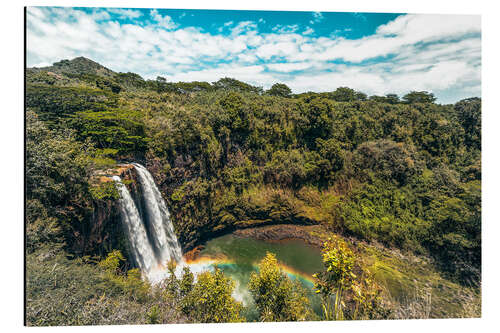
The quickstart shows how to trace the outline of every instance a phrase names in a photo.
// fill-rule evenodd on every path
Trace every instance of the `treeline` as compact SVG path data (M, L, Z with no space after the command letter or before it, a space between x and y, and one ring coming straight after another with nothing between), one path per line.
M160 93L170 92L177 93L194 93L203 91L207 92L220 90L225 91L247 92L262 95L276 96L292 98L300 98L306 96L317 96L341 102L372 100L378 102L393 104L404 103L408 104L415 103L433 103L436 99L433 94L425 91L412 91L401 98L395 94L388 94L384 96L373 95L368 97L365 93L346 87L339 87L335 91L321 93L309 92L297 94L293 94L291 89L283 83L275 83L270 89L266 90L258 86L254 86L232 78L226 77L212 83L199 81L185 82L168 82L165 77L159 76L154 80L145 80L140 75L131 72L123 73L116 73L89 59L79 57L70 61L64 60L54 63L53 66L42 68L31 68L27 70L28 83L34 84L63 85L86 84L103 90L112 92L145 90Z
M237 228L274 223L322 224L336 232L434 257L438 266L456 280L476 286L480 283L481 247L481 98L470 98L451 105L438 105L432 93L412 92L399 99L396 95L366 97L363 93L344 87L328 93L307 93L295 95L284 84L277 84L267 91L227 77L214 83L170 83L161 78L147 81L135 74L109 72L90 64L86 72L74 69L66 62L62 68L27 70L27 104L55 137L70 130L75 145L92 145L94 164L110 166L114 161L140 160L146 163L167 198L181 243L187 249L214 235ZM67 225L80 224L83 218L67 218ZM57 182L74 182L55 174ZM77 199L76 191L66 195L69 199ZM80 175L87 171L74 171Z

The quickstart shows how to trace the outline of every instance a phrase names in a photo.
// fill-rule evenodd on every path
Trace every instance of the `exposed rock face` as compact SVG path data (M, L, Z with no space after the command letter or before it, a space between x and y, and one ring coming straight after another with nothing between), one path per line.
M126 257L128 254L128 240L123 228L121 221L120 211L117 200L106 199L108 200L97 200L92 203L92 209L85 225L83 225L80 232L75 232L75 240L72 246L72 252L79 255L104 255L114 249L119 249ZM132 193L137 194L140 187L136 185L136 176L134 167L130 164L124 164L112 169L105 170L95 174L94 178L98 183L103 183L112 181L111 176L117 175L124 180L129 181L127 185ZM140 196L134 195L135 199Z
M155 181L168 205L179 241L184 252L189 251L210 239L243 229L285 224L302 225L315 225L319 223L298 211L294 211L292 206L282 207L270 205L266 206L238 207L228 208L224 210L218 210L210 193L218 190L216 186L207 182L200 181L201 177L194 176L201 171L193 167L193 158L188 155L178 155L172 165L153 157L147 160L146 164Z
M92 202L92 208L89 207L89 215L73 233L74 240L71 243L71 248L70 252L80 256L83 255L104 255L111 250L120 248L121 232L119 209L116 202L112 200L102 200Z
M204 246L202 245L198 245L191 250L185 253L184 254L184 258L187 262L192 261L193 261L198 257L199 253L203 250Z
M92 224L84 242L85 246L83 250L84 253L96 253L102 255L116 248L120 248L121 238L121 230L119 209L116 202L112 200L94 202L94 210L92 218Z
M302 226L286 224L282 224L280 225L272 225L255 228L241 229L235 231L234 235L241 237L249 237L260 240L269 241L283 241L295 239L300 240L314 247L321 248L323 243L321 239L314 235L314 232L319 226Z

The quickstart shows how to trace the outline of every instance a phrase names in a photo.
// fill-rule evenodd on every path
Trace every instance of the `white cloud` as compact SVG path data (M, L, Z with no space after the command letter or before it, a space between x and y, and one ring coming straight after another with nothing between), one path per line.
M281 72L288 72L299 71L307 69L312 67L313 65L314 64L302 62L304 63L279 63L267 64L266 67L271 70Z
M414 89L428 90L448 96L464 97L468 94L480 92L481 46L481 25L479 16L433 15L404 15L378 28L375 34L354 40L334 36L326 37L314 37L312 27L306 27L303 33L298 33L300 27L296 25L278 26L273 33L259 33L257 22L250 21L221 23L230 34L211 34L195 27L179 28L170 16L162 15L156 10L150 10L150 24L127 24L106 18L107 12L95 10L90 12L69 8L29 7L27 11L27 41L28 67L80 56L86 56L116 71L133 71L149 79L160 75L167 76L170 81L180 80L189 81L196 80L217 81L220 77L229 76L267 88L276 82L284 82L296 92L333 90L340 86L349 86L369 94L404 93ZM137 15L132 9L120 13L113 9L108 11L116 15ZM320 12L312 15L317 20L325 19ZM349 65L332 63L347 61Z
M367 19L365 15L361 13L358 12L355 12L351 14L358 19L363 21L367 21Z
M376 34L356 40L352 40L341 38L338 39L318 52L315 58L319 60L328 60L341 59L352 62L360 62L367 59L395 54L404 46L419 43L423 43L436 42L441 40L457 38L469 34L480 34L481 28L479 16L456 15L404 15L378 28Z
M313 24L321 22L324 18L323 14L320 12L315 12L311 15L313 15L313 19L311 21L310 19L310 24Z
M42 63L34 64L33 67L40 67L38 68L45 67L53 65L52 64L44 62L40 62Z
M177 27L177 24L174 23L170 16L167 15L163 16L155 9L154 9L150 11L150 15L153 20L158 23L158 25L164 28L169 29L173 29Z
M299 28L299 25L297 24L293 24L295 25L288 25L284 26L282 25L278 25L272 28L272 31L274 31L277 33L283 34L288 33L292 33L296 32Z
M314 30L310 27L306 27L306 30L301 34L305 35L309 35L314 33Z
M244 63L248 63L257 61L257 57L254 55L244 53L240 53L237 57L240 61Z
M111 18L108 12L98 9L94 9L91 14L93 19L97 21L104 20L108 20Z
M127 9L119 8L110 8L106 10L109 12L115 14L119 16L119 18L124 18L133 19L141 17L143 14L138 10Z
M234 36L244 33L242 32L247 32L253 30L257 28L257 25L252 21L244 21L237 24L232 30L232 35Z
M257 49L256 55L261 58L267 60L273 57L278 56L285 57L288 55L293 54L297 52L297 45L292 42L279 42L272 44L265 44L261 46Z

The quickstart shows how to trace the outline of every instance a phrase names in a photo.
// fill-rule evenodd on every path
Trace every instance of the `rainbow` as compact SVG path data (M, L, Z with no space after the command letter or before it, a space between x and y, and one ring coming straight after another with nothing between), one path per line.
M218 266L225 266L229 267L236 266L237 263L228 259L224 257L217 258L209 257L200 257L193 260L188 260L184 262L195 272L199 272L211 267ZM300 271L294 268L281 263L280 262L279 266L287 275L293 279L298 279L306 284L311 287L314 286L314 278L309 274ZM258 266L256 262L251 266L258 272Z

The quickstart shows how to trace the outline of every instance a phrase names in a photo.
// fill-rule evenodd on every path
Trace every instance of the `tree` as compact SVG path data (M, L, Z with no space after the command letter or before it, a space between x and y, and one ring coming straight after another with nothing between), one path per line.
M467 145L476 149L481 149L481 98L469 98L457 102L454 106L457 116L465 131L465 142Z
M112 91L113 93L118 94L122 89L122 87L117 83L113 80L112 80L106 78L98 77L96 80L96 86L101 89L105 90L108 89Z
M270 89L266 91L267 94L273 96L290 97L290 96L292 92L290 88L286 85L281 83L275 83Z
M167 89L167 82L166 78L165 78L161 76L157 76L156 81L156 89L158 93L162 93L166 91Z
M356 92L354 96L355 98L355 100L360 101L366 101L367 99L367 95L365 93L361 92Z
M99 266L107 272L109 272L113 274L116 274L120 272L120 265L125 259L121 252L118 250L114 250L110 252L109 252L106 258L103 260L99 262Z
M216 267L214 273L206 271L201 273L197 276L197 282L191 287L190 283L191 279L190 275L185 272L181 286L190 286L186 289L182 289L185 292L190 289L186 296L181 300L181 308L183 312L198 322L207 323L242 322L243 320L240 314L242 310L242 304L234 299L232 295L234 288L234 281L224 275L222 271Z
M481 194L479 181L471 181L463 186L462 193L454 197L438 196L430 203L427 218L432 221L432 225L429 235L429 245L432 250L433 256L439 259L439 262L443 270L464 284L469 285L478 285L480 280L481 264Z
M426 91L411 91L411 92L403 96L403 101L408 104L423 103L433 103L436 99L433 94Z
M298 281L291 281L286 274L280 268L275 255L271 253L267 253L265 257L260 262L258 268L259 272L251 275L249 285L249 289L253 297L259 311L261 321L299 321L308 320L311 315L308 299L303 288Z
M398 95L394 94L388 94L384 96L380 96L374 95L369 97L369 101L370 100L381 103L396 104L400 102Z
M316 138L321 138L325 139L331 135L333 131L334 106L332 102L325 98L318 98L306 99L308 98L302 100L304 103L298 104L305 119L304 123L301 124L299 129L302 133L304 139L309 147L314 147Z
M308 181L314 180L317 177L319 169L317 163L319 159L318 153L314 152L304 152L295 149L288 151L283 151L279 150L273 153L271 160L265 165L264 172L264 177L268 182L281 184L287 186L287 187L298 188Z
M69 124L60 124L79 111L84 111L88 112L95 111L102 111L103 109L112 108L117 106L117 96L108 90L104 90L83 86L71 87L73 86L56 86L27 84L26 91L26 106L33 109L38 115L40 120L44 121L51 125L57 124L67 128Z
M249 131L249 119L248 114L245 109L245 100L241 94L233 91L231 91L219 100L219 104L222 109L218 120L217 128L221 125L225 126L230 129L235 141L243 141Z
M144 125L141 118L142 112L120 109L109 109L100 112L90 111L78 112L71 120L71 126L76 129L79 136L82 140L91 138L96 144L97 148L106 149L115 149L118 154L126 154L132 152L142 152L146 149L146 145L148 141L144 134Z
M336 101L341 102L347 102L356 100L356 91L353 89L346 87L338 87L334 92L330 93L330 98L331 98Z
M354 254L343 242L339 241L333 242L325 242L322 255L325 271L315 274L314 277L316 278L315 287L322 297L323 307L323 313L326 320L344 320L344 303L342 300L344 290L351 288L353 281L356 276L353 272L354 264Z
M162 282L162 286L164 293L164 297L172 299L178 299L180 294L180 283L175 274L175 269L176 271L177 263L173 260L167 261L167 267L168 275Z
M385 96L381 96L373 95L369 97L370 102L371 101L374 101L378 103L386 103L387 101L386 97Z
M226 77L220 79L217 81L212 83L212 86L217 90L235 91L242 92L251 92L261 94L263 90L262 87L256 87L235 79Z
M93 164L91 159L92 145L76 141L74 137L74 131L66 130L60 133L48 129L44 123L38 119L37 115L28 109L26 116L26 201L27 245L28 252L34 250L44 243L50 242L55 247L59 244L69 247L73 245L75 235L82 235L88 226L86 217L91 206L92 197L89 188L90 176L93 170Z
M316 142L320 154L328 163L328 167L327 169L331 172L336 172L342 169L344 162L344 153L341 144L338 140L332 138L332 139L325 140L318 138Z
M194 286L194 276L192 272L190 270L188 266L184 266L183 269L183 274L180 281L179 282L179 290L180 294L182 297L188 295L192 290Z
M330 238L324 244L322 255L324 267L323 271L313 275L315 279L315 288L322 298L323 316L324 320L364 319L387 318L389 311L382 306L380 296L381 290L375 283L370 273L366 271L357 264L355 255L345 242L337 238ZM360 277L354 273L355 268L360 272Z
M386 98L387 103L392 104L396 104L400 102L399 96L396 94L388 94L385 96Z
M414 175L420 171L421 166L417 158L415 147L401 143L397 143L390 140L379 140L362 143L353 153L353 171L359 176L367 175L365 171L369 170L376 173L383 179L396 181L401 184L405 184Z
M112 250L105 259L99 262L98 265L104 272L104 278L110 282L115 287L121 289L121 291L130 296L132 299L140 301L145 301L149 295L151 290L150 284L146 281L142 279L140 270L136 268L131 269L126 272L122 271L121 266L125 259L119 250Z

